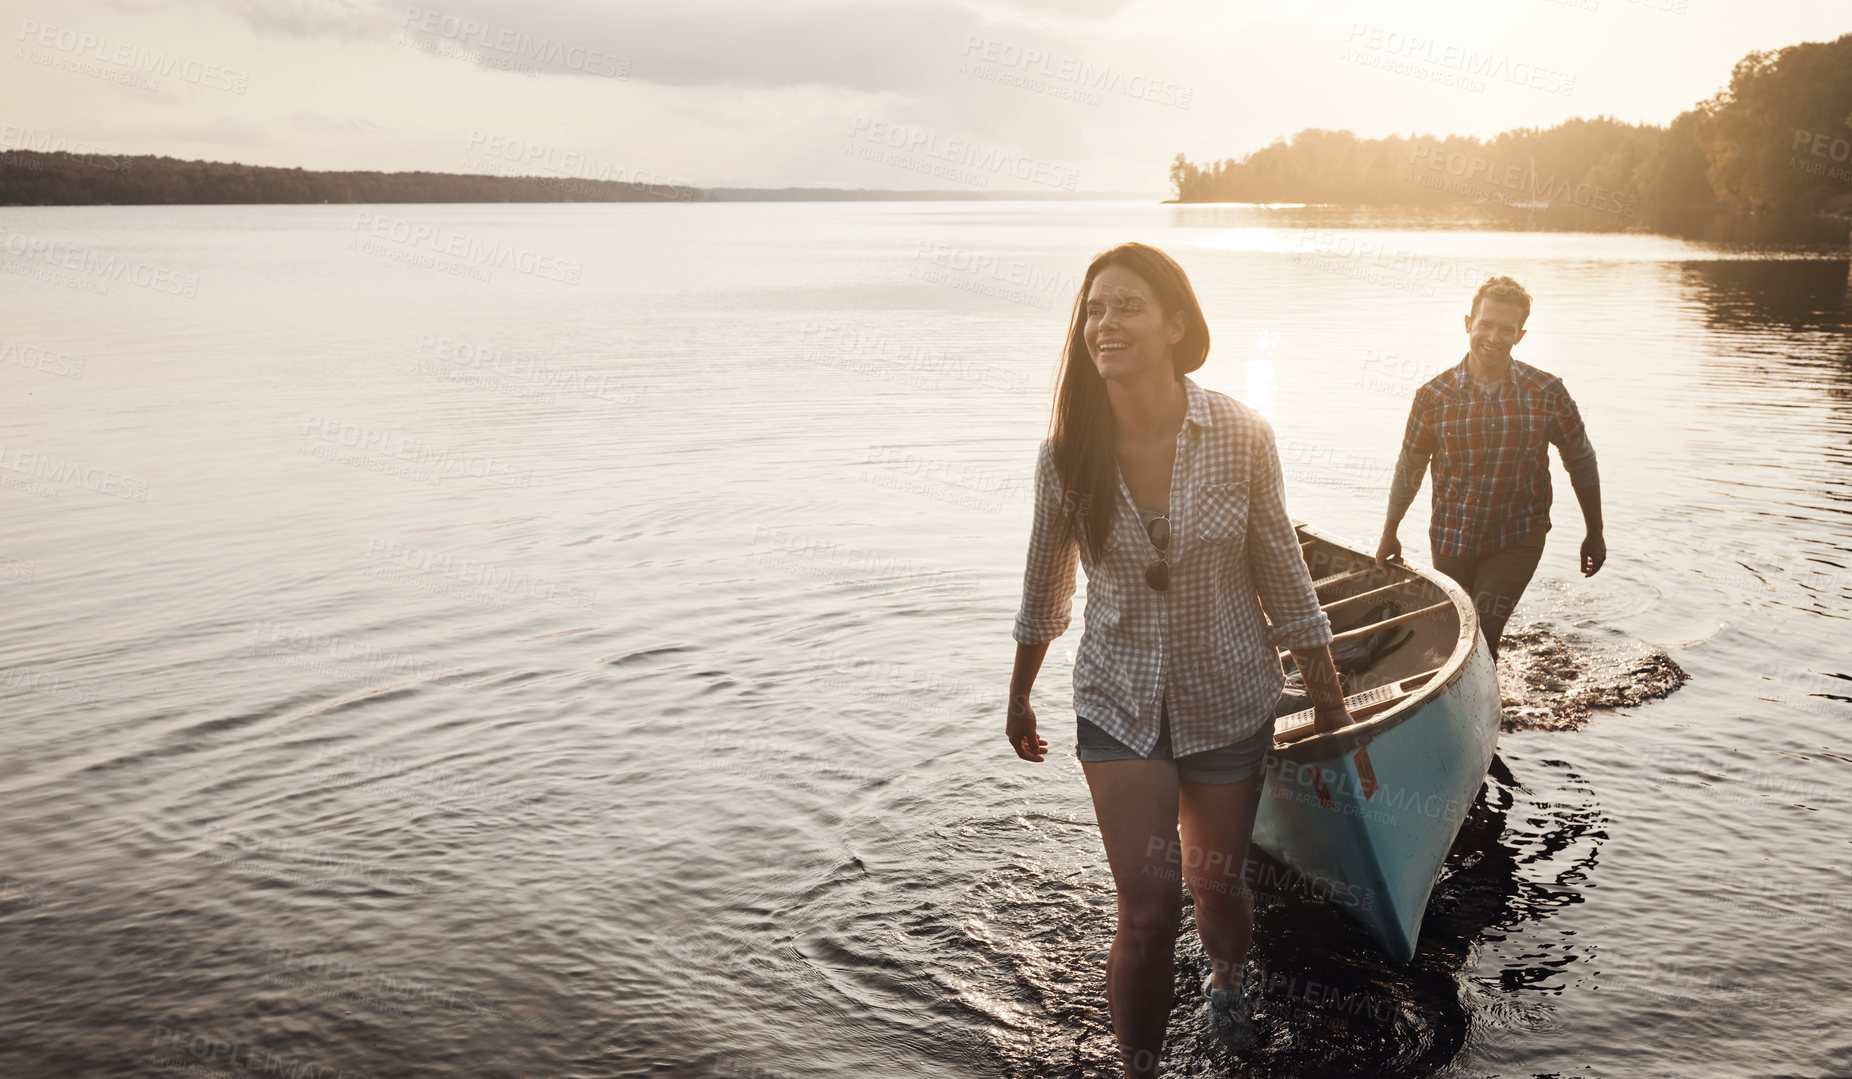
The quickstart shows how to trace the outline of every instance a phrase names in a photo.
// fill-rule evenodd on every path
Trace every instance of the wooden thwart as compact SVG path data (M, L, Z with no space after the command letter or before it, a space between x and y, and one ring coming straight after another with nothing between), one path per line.
M1351 581L1372 574L1388 572L1384 570L1379 570L1372 566L1367 566L1361 569L1317 579L1313 582L1315 589L1322 589Z
M1385 619L1339 633L1334 635L1331 644L1336 644L1365 637L1382 629L1397 626L1445 611L1453 610L1452 602L1443 600L1430 606L1407 612ZM1291 655L1290 650L1281 650L1278 655L1283 659Z
M1335 609L1345 605L1380 596L1393 590L1401 588L1414 583L1421 583L1421 578L1411 576L1402 580L1355 595L1339 599L1322 605L1321 609L1328 613Z
M1449 600L1443 600L1432 605L1339 633L1334 636L1332 643L1339 643L1367 636L1381 629L1400 625L1441 612L1454 610L1453 605Z

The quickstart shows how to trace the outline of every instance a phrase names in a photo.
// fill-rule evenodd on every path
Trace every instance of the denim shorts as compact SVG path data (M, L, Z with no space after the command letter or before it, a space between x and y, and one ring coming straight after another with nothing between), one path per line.
M1243 741L1175 758L1180 776L1193 782L1212 783L1231 783L1245 780L1257 772L1273 744L1273 724L1269 724ZM1077 716L1077 755L1083 763L1122 760L1172 760L1167 701L1161 713L1159 738L1149 757L1143 757L1085 718Z

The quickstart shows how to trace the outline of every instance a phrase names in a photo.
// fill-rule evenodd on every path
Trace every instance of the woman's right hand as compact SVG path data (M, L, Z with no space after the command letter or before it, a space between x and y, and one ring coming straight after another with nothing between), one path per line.
M1012 747L1021 759L1036 762L1044 761L1049 743L1037 735L1035 714L1028 698L1014 698L1010 701L1006 723L1006 734Z

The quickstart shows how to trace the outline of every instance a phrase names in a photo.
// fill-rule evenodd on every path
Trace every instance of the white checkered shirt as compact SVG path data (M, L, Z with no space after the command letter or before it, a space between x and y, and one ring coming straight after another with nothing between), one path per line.
M1060 542L1063 498L1050 443L1044 439L1037 456L1033 525L1021 601L1011 636L1020 644L1043 644L1065 633L1070 621L1077 560L1087 572L1085 627L1072 675L1075 711L1142 755L1150 753L1158 740L1161 704L1167 695L1173 755L1178 757L1231 744L1270 727L1284 680L1276 648L1317 648L1333 639L1329 620L1320 608L1283 497L1283 479L1272 427L1258 412L1224 394L1204 390L1186 376L1187 413L1178 437L1170 498L1170 588L1161 594L1145 583L1145 570L1158 557L1121 477L1113 528L1097 561L1073 532Z

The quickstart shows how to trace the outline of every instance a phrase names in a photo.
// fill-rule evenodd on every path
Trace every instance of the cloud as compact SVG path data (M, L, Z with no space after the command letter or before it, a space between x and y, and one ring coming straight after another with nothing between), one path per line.
M336 117L305 111L299 111L284 117L284 122L296 130L320 134L349 135L370 135L382 130L380 125L368 119L352 117Z
M402 33L433 44L442 40L493 55L498 41L517 58L545 52L556 44L629 60L628 77L672 86L774 88L825 84L863 92L930 93L943 86L969 40L1003 33L1072 39L1069 32L1042 25L1028 26L1012 17L1018 11L1058 10L1071 18L1076 9L1050 0L1018 0L988 13L934 0L886 0L877 4L840 0L806 4L743 3L709 0L673 5L619 5L570 0L432 0L416 4L389 0L217 0L225 8L262 33L301 38L334 37L346 40L386 40ZM1085 0L1079 11L1104 14L1125 6L1125 0ZM536 62L542 73L574 75L586 72Z
M377 37L392 17L389 7L374 0L218 0L220 7L240 17L260 32L295 37L332 36L339 39L357 41Z
M993 13L1004 11L1026 13L1036 16L1056 15L1065 20L1071 20L1077 16L1095 19L1103 19L1114 16L1135 6L1139 0L1002 0L987 9Z

